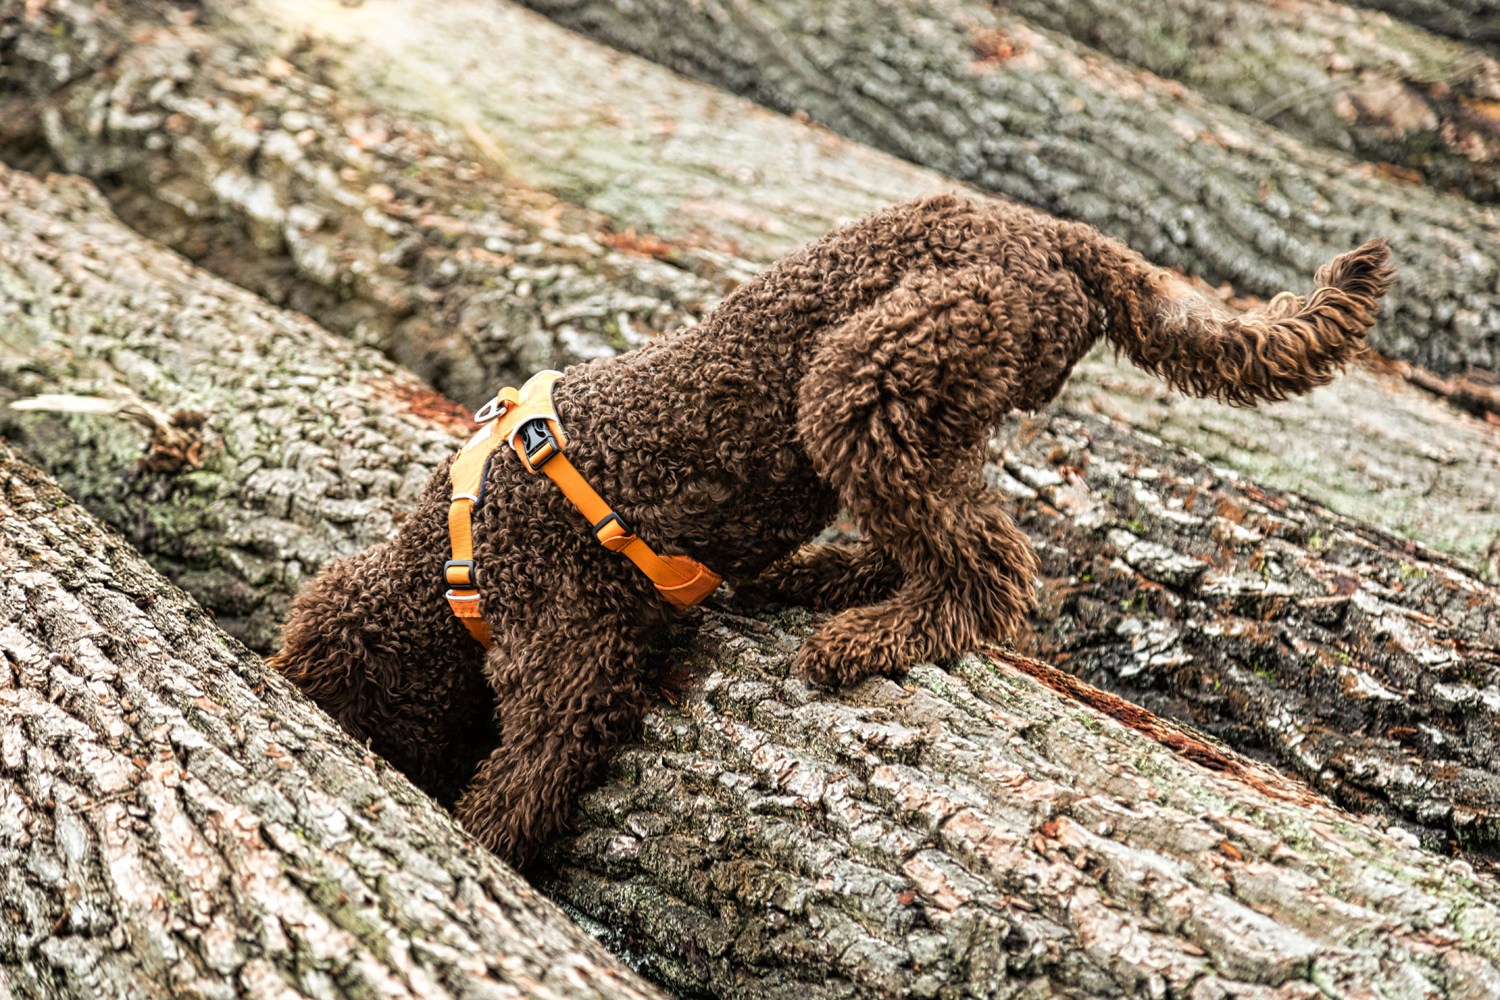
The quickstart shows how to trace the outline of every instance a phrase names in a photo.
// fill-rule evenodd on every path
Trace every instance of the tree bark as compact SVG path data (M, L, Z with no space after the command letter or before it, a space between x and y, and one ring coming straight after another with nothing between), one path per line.
M770 0L710 0L694 5L638 0L529 0L528 5L590 35L781 110L799 109L845 135L1058 214L1091 222L1157 261L1263 297L1292 285L1330 256L1376 233L1391 238L1402 275L1372 343L1385 353L1445 372L1468 365L1500 367L1500 215L1462 199L1385 176L1372 165L1302 142L1187 90L969 0L820 0L811 4Z
M329 329L379 348L454 399L477 409L495 390L532 372L641 346L649 335L694 321L731 284L755 270L727 255L609 232L605 219L499 177L493 164L459 136L341 96L284 60L250 48L242 38L206 32L171 14L170 4L132 3L119 11L68 2L36 8L19 0L0 1L0 145L11 162L84 174L103 183L120 215L132 226L273 302L308 314Z
M1495 0L1350 0L1354 5L1382 11L1440 33L1456 38L1479 43L1500 44L1500 3Z
M1059 31L1118 60L1178 81L1210 100L1264 121L1310 142L1351 153L1364 160L1415 170L1430 186L1484 201L1500 199L1500 63L1484 52L1381 14L1314 0L1269 4L1239 0L1198 0L1169 4L1122 0L1049 3L1042 0L997 0L996 6L1047 29Z
M1268 489L1128 431L1063 411L1053 418L1019 423L1005 436L1002 484L1020 498L1020 520L1042 557L1043 597L1025 650L1160 714L1188 722L1305 780L1351 810L1386 814L1419 831L1434 849L1486 847L1500 840L1500 762L1494 743L1500 728L1500 592L1449 559L1295 496Z
M707 612L669 655L704 674L647 722L642 741L617 755L611 781L584 800L580 834L560 844L536 878L679 994L733 997L1084 996L1302 997L1400 992L1479 999L1500 986L1500 888L1466 864L1418 850L1409 835L1349 816L1292 782L1028 659L996 650L829 696L787 676L806 613L751 619L723 607ZM0 544L9 573L0 589L0 715L6 722L0 765L0 969L9 995L25 997L183 993L212 996L453 995L630 997L652 995L390 771L381 768L43 477L0 452Z
M72 82L63 90L91 107L118 90L136 112L156 112L187 132L114 128L112 116L47 118L46 103L25 95L1 120L62 150L90 149L83 165L156 162L148 146L163 143L185 154L159 169L190 173L195 215L184 215L172 184L121 184L105 170L100 178L140 231L201 255L204 264L348 330L349 314L373 309L363 274L416 285L415 315L372 338L467 402L531 369L628 346L644 333L687 321L767 256L787 252L841 218L948 185L946 179L581 38L528 11L489 0L439 0L419 7L377 0L353 8L319 0L213 4L208 35L184 28L130 34L154 22L133 5L122 23L90 8L58 7L59 21L0 21L18 31L9 79L24 81L29 94L51 92L53 66L66 55ZM1388 378L1360 374L1304 401L1242 412L1175 396L1160 383L1097 357L1081 366L1071 391L1078 403L1124 418L1270 485L1311 493L1334 508L1480 565L1488 540L1500 533L1500 475L1484 425L1462 425ZM424 265L410 272L380 259L390 218L340 173L384 153L322 138L303 147L299 167L330 183L294 184L256 142L275 148L312 107L322 135L367 136L374 120L440 144L468 132L491 138L507 169L465 160L487 155L461 145L417 174L427 190L471 192L505 224L526 231L514 268L492 269L480 235L417 227ZM254 228L249 199L215 194L217 176L252 178L275 215L337 219L311 234L327 254L264 250L243 234ZM113 37L138 39L133 63L83 55L104 46ZM521 174L610 214L603 218L524 187ZM341 291L335 297L303 268L307 259L332 261ZM1344 443L1335 457L1318 450L1301 426L1327 427ZM407 168L375 171L392 192L407 192ZM609 242L672 260L620 259L602 245ZM439 200L433 210L451 221L473 209ZM628 227L655 227L667 235L622 239ZM741 247L754 261L694 246ZM626 305L624 326L610 318L615 304ZM29 161L17 139L5 154ZM53 130L14 122L62 122ZM179 87L197 96L178 102Z
M432 801L353 742L319 712L46 478L0 445L0 758L0 995L8 997L331 997L653 998L661 995L609 955L493 856L474 845Z
M794 610L758 620L725 603L680 636L667 658L709 673L696 684L667 679L679 707L663 712L618 760L613 781L584 802L582 833L558 846L548 887L679 991L739 995L929 995L938 990L1073 996L1172 991L1199 996L1305 996L1314 982L1353 993L1384 977L1394 990L1480 997L1495 984L1497 891L1490 878L1411 849L1409 833L1379 829L1320 803L1298 785L1015 656L972 657L831 697L786 678L791 651L810 618ZM1299 767L1340 800L1412 824L1431 841L1483 844L1493 828L1494 592L1434 555L1252 485L1067 414L1057 422L1010 429L1004 479L1055 580L1047 600L1065 616L1040 622L1036 650L1056 649L1103 680L1137 686L1182 714ZM81 181L4 176L6 379L18 396L126 386L154 429L193 430L169 414L213 400L198 460L221 478L213 516L256 498L241 460L216 470L217 411L252 425L263 462L303 472L348 455L424 472L450 448L462 419L382 360L208 277L124 231ZM121 523L137 524L192 479L193 440L123 430L115 421L113 446L96 445L91 462L132 476ZM13 425L39 454L66 467L78 442L105 440L99 415L32 412ZM1202 690L1185 693L1173 643L1208 649ZM357 473L327 470L334 489L353 481L379 526L387 497ZM395 380L396 407L362 394L371 378ZM175 521L137 535L144 546L173 545ZM1116 621L1099 604L1143 593ZM1267 694L1275 678L1296 689L1287 707ZM334 505L305 514L310 525L348 512ZM285 498L320 494L289 475ZM1383 692L1411 692L1394 711ZM295 500L278 517L296 525ZM1337 712L1318 700L1337 689ZM1309 664L1284 650L1313 649Z
M0 404L54 394L37 410L0 409L0 431L42 462L70 493L144 550L162 572L200 598L230 633L258 650L272 649L284 608L303 581L327 562L384 540L470 425L466 413L372 350L354 345L203 272L119 225L94 187L78 178L55 177L47 183L0 166Z
M873 680L838 695L812 691L788 672L807 615L753 618L716 608L672 650L672 661L701 676L647 720L641 740L616 754L608 784L584 797L578 835L559 844L538 884L604 929L607 941L681 996L771 998L983 996L988 997L1188 996L1195 998L1414 995L1481 998L1496 991L1496 886L1463 863L1420 851L1410 834L1332 808L1299 785L1027 659L1004 653L963 656L944 669L924 664L896 681Z
M1070 379L1060 400L1073 409L1121 421L1231 470L1262 486L1304 495L1343 515L1435 549L1476 570L1485 564L1487 549L1500 533L1500 424L1462 411L1471 398L1461 390L1475 380L1437 380L1405 365L1374 358L1351 367L1331 385L1304 396L1251 409L1226 407L1215 401L1183 396L1103 349L1084 359ZM1413 376L1435 387L1452 383L1456 390L1449 406L1406 383Z
M210 604L230 630L271 649L282 610L302 579L330 560L389 536L417 489L458 442L467 417L368 349L354 349L306 321L272 308L139 239L115 222L94 190L78 179L38 180L10 171L1 185L0 258L6 293L0 301L0 386L11 397L63 394L43 410L4 411L4 431L36 455L171 574ZM1416 676L1436 659L1401 659L1389 690L1415 690L1400 707L1381 707L1381 725L1345 713L1349 725L1327 723L1314 701L1278 736L1262 730L1290 719L1250 675L1264 657L1281 654L1274 638L1269 649L1248 652L1247 695L1171 705L1175 712L1252 747L1288 739L1277 762L1308 771L1296 748L1300 728L1323 724L1349 735L1363 726L1376 745L1389 727L1437 726L1440 735L1409 740L1429 762L1393 780L1388 797L1397 815L1469 841L1488 841L1492 811L1485 783L1494 781L1488 743L1493 713L1486 701L1434 709ZM1206 546L1202 519L1185 515L1144 522L1135 487L1108 479L1094 491L1123 505L1093 511L1126 531L1153 522L1146 539L1185 559L1210 558L1230 568L1238 557ZM1071 576L1109 577L1092 563L1113 564L1119 543L1088 525L1067 530L1065 547L1082 568L1053 567L1059 593L1075 593ZM1091 645L1117 650L1123 642L1095 606L1112 599L1108 590L1092 600L1055 605L1037 624L1059 636L1105 629ZM1084 501L1056 501L1027 497L1038 547L1055 554L1066 525L1045 520ZM101 395L159 414L156 427L90 412L52 412ZM1339 659L1357 652L1348 637L1329 637L1315 621L1295 641ZM1320 596L1328 579L1360 580L1361 571L1325 567L1298 583L1300 597ZM1481 617L1455 626L1481 659L1498 643ZM1459 656L1432 684L1470 676L1481 693L1492 683L1469 659ZM1322 557L1313 547L1293 555L1248 551L1252 570ZM1196 459L1179 459L1179 478L1202 484L1227 476ZM1167 460L1110 454L1100 469L1143 465L1160 469ZM172 428L178 410L204 414L202 428ZM1489 614L1494 594L1471 581L1473 606ZM1223 662L1205 654L1204 667L1222 690ZM1032 452L1031 465L1045 469L1058 443ZM1174 674L1130 681L1146 689L1174 684ZM161 425L188 435L186 443L158 440ZM1335 537L1332 520L1301 534ZM1442 619L1443 607L1418 606L1415 613ZM1220 611L1241 598L1228 582ZM1324 683L1311 664L1298 660L1312 673L1302 688ZM1392 583L1381 576L1371 592L1385 595ZM1359 649L1384 642L1377 627ZM1074 647L1043 647L1065 660ZM1211 629L1216 618L1186 616Z

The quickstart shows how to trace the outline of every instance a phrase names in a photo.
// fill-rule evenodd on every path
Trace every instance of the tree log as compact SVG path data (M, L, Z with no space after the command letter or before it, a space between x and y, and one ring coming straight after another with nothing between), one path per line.
M1241 750L1273 761L1356 812L1382 812L1419 831L1433 848L1484 847L1500 840L1500 761L1494 742L1500 727L1500 591L1439 554L1337 515L1304 498L1267 489L1134 433L1063 412L1051 419L1020 421L999 440L1007 450L997 479L1020 500L1019 518L1042 558L1046 587L1025 650L1158 713L1194 724Z
M654 998L660 994L620 964L488 852L476 847L432 801L353 742L311 705L47 479L0 445L0 761L0 997L329 997Z
M1432 186L1484 201L1500 200L1500 63L1482 51L1377 13L1314 0L1269 4L1239 0L1198 0L1169 4L1115 0L1051 3L1040 0L1006 0L997 5L1042 27L1059 31L1116 59L1180 82L1208 99L1270 123L1310 142L1350 152L1362 159L1415 170Z
M50 466L162 566L215 607L226 627L269 650L285 603L305 576L330 560L388 537L415 492L456 443L466 417L368 349L354 349L302 319L269 307L141 240L115 222L94 190L78 179L56 178L47 184L13 171L3 175L0 250L5 291L0 307L0 390L15 398L59 393L72 403L41 402L54 409L103 394L160 415L152 428L92 412L5 411L4 430ZM1492 714L1484 699L1443 716L1454 734L1415 744L1433 764L1390 792L1398 814L1442 833L1487 841L1491 806L1465 790L1477 769L1491 774L1486 742ZM1259 747L1280 710L1271 701L1225 697L1211 707L1173 705L1193 721ZM1159 518L1147 540L1186 559L1227 557L1204 548L1202 520ZM1040 625L1059 634L1098 627L1098 610L1086 601L1055 605ZM1067 546L1084 567L1115 559L1108 533L1072 530ZM156 439L176 411L197 411L207 419L183 444ZM1414 716L1381 709L1409 730L1429 712L1425 688L1407 702ZM1180 459L1180 477L1198 482L1226 477L1197 459ZM1299 583L1301 597L1324 596L1317 588L1332 575L1360 579L1358 571L1329 571ZM1348 657L1353 648L1316 631L1297 639ZM1459 634L1478 650L1496 645L1483 626L1470 622ZM1129 506L1108 516L1125 530L1142 521L1141 511ZM1063 527L1041 521L1034 540L1046 551ZM1047 495L1035 501L1039 517L1080 501L1052 502ZM1064 592L1074 586L1065 579L1095 570L1054 568ZM1250 553L1256 572L1272 557L1283 566L1293 558ZM1109 467L1166 462L1111 456ZM1479 820L1442 818L1455 807L1474 811ZM1455 676L1485 677L1463 658ZM1050 445L1030 460L1041 469L1058 445ZM1111 480L1096 492L1132 496ZM1416 613L1442 618L1443 608L1417 606ZM1451 759L1469 769L1444 779ZM1297 725L1326 724L1314 712ZM1303 767L1289 749L1281 764ZM1417 668L1404 659L1396 669L1412 675ZM1486 719L1477 730L1458 719ZM1391 690L1418 687L1407 677ZM1333 527L1304 531L1333 537ZM1376 594L1391 586L1379 578Z
M456 400L476 408L498 388L539 368L557 367L641 345L650 334L693 322L731 284L755 270L725 255L607 232L607 221L532 189L507 183L460 137L342 97L287 62L170 17L171 5L142 2L119 11L66 2L35 9L21 0L0 0L0 122L0 142L12 163L64 169L100 180L126 222L245 288L313 317L330 330L378 347Z
M1382 11L1437 32L1468 41L1493 44L1500 43L1500 3L1495 0L1350 0L1354 5Z
M284 608L303 580L327 562L385 539L469 425L467 414L370 348L357 347L200 270L119 225L94 187L79 178L55 177L47 183L0 166L0 404L42 396L40 410L0 409L0 431L46 465L72 495L146 551L160 570L200 598L230 634L261 650L272 649Z
M1385 353L1446 372L1469 365L1500 368L1500 215L1459 198L1385 176L1372 165L1303 142L1187 90L971 0L822 0L814 3L744 0L686 5L652 0L528 0L528 5L588 34L781 110L800 109L843 134L1060 215L1088 221L1159 262L1263 297L1293 285L1324 260L1374 234L1390 236L1402 275L1372 343Z
M1404 364L1373 359L1350 367L1336 382L1309 395L1251 409L1226 407L1214 401L1184 396L1101 349L1081 362L1060 398L1072 409L1120 420L1265 486L1306 495L1343 515L1431 547L1476 570L1484 564L1488 547L1500 534L1500 425L1471 415L1482 399L1464 390L1475 380L1441 380ZM1415 395L1406 380L1432 390L1452 384L1451 406Z
M208 34L177 28L145 33L126 73L121 60L82 61L89 41L111 23L108 13L60 6L58 22L11 20L18 51L7 77L40 94L53 85L35 71L69 54L72 89L126 94L134 112L155 111L188 131L151 134L64 117L56 130L14 124L48 117L31 96L0 119L61 149L90 149L85 165L135 162L155 143L192 153L160 169L192 174L194 216L184 215L169 184L103 182L140 231L192 252L220 274L290 302L344 330L351 314L374 310L363 274L418 285L412 318L371 337L470 404L494 385L488 380L625 346L704 310L718 291L842 217L945 185L945 179L587 41L526 10L487 0L443 0L418 7L375 0L354 8L320 0L265 3L213 5ZM1392 378L1360 375L1300 402L1236 412L1174 395L1164 385L1099 357L1082 364L1072 394L1080 404L1124 418L1270 485L1310 493L1335 508L1479 565L1488 539L1500 534L1500 475L1485 428L1456 422ZM472 192L505 224L526 231L514 269L493 269L480 235L417 227L423 265L406 274L376 253L393 218L338 174L381 154L322 139L303 146L298 170L313 170L329 184L291 184L275 158L245 151L286 144L266 122L316 109L321 135L366 135L375 120L440 144L467 132L490 137L507 164L504 176L456 138L449 167L421 171L427 190ZM243 234L254 227L247 199L218 197L213 177L252 177L276 213L338 219L338 230L315 230L327 254L264 250ZM611 213L603 218L524 187L521 174ZM302 273L304 259L333 261L340 296ZM1328 427L1343 443L1336 456L1320 452L1301 426ZM618 260L609 242L673 260ZM408 179L391 164L377 174L396 193ZM661 228L668 237L620 238L632 226ZM472 209L466 203L440 210L447 226ZM756 261L694 246L743 247ZM146 58L152 50L181 53L184 44L192 58ZM16 140L4 148L13 158L30 160ZM172 103L178 87L192 91L195 101ZM425 125L388 109L394 106L431 121ZM367 103L333 99L334 94L360 93ZM203 248L228 243L234 252L204 254ZM625 307L625 325L609 317L616 304ZM149 5L121 9L145 20ZM240 140L215 144L221 130ZM311 66L311 80L291 64Z
M812 691L788 673L806 615L752 618L717 608L671 652L674 662L701 675L647 721L641 741L616 754L608 784L584 798L578 835L559 844L536 877L543 888L598 925L606 940L680 995L742 998L1171 996L1204 999L1414 995L1480 998L1500 989L1497 887L1463 862L1420 851L1410 834L1336 810L1297 784L1024 657L1003 653L964 656L944 669L923 664L896 681L873 680L836 695Z
M1342 813L1292 782L1026 658L999 651L827 696L787 676L806 613L751 619L723 607L705 613L667 655L702 672L616 759L611 781L584 800L580 834L561 843L534 876L622 950L683 995L810 997L1191 995L1196 998L1305 998L1327 990L1484 998L1500 985L1500 887L1467 864L1418 850L1408 834ZM42 476L0 451L0 550L11 571L0 588L0 715L5 722L0 768L0 979L14 997L152 995L167 989L207 996L450 995L634 997L653 995L489 856L476 850L426 798L367 756Z

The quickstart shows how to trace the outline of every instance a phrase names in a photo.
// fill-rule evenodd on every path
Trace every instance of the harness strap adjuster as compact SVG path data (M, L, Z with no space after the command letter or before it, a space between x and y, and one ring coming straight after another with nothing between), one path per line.
M633 529L622 519L615 512L611 511L592 526L592 532L596 540L605 547L614 550L626 544L635 537ZM603 533L613 525L615 530L607 536Z
M477 589L475 562L471 559L450 559L444 564L443 579L449 588Z

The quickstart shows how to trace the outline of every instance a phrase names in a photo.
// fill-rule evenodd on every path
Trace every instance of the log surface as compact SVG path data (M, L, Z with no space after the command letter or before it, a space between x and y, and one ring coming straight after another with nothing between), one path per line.
M328 562L385 540L470 425L466 413L370 348L355 345L196 268L120 225L95 187L79 178L54 177L48 184L0 165L0 404L48 395L65 397L48 410L0 409L0 432L42 462L73 496L147 552L160 570L201 599L230 633L260 651L272 648L285 607L305 579ZM73 412L81 398L122 407L121 413ZM173 430L185 435L182 442L163 440Z
M48 479L0 445L0 805L0 996L22 998L242 996L271 999L341 996L650 1000L661 995L609 955L493 856L473 844L433 802L351 740L247 650Z
M641 345L654 334L692 322L755 267L706 247L686 248L613 230L605 218L509 180L458 128L423 123L336 91L273 53L251 46L244 31L213 33L174 18L169 4L141 2L116 10L69 2L41 7L5 0L0 9L0 121L0 154L34 172L58 169L91 177L105 188L123 221L221 276L356 341L376 347L454 399L476 410L503 384L518 384L533 371L615 354Z
M1446 372L1467 366L1500 367L1500 213L1384 174L1374 165L1307 143L1186 89L972 0L817 0L713 0L687 5L656 0L529 0L528 5L590 35L782 111L801 110L839 133L1051 212L1093 224L1156 261L1263 298L1299 286L1320 263L1376 234L1390 238L1401 276L1370 342L1384 353Z
M1008 0L998 6L1039 26L1058 31L1116 59L1179 82L1211 100L1274 125L1309 142L1349 152L1366 161L1402 166L1435 188L1488 202L1500 198L1500 63L1484 51L1375 12L1317 0L1269 4L1247 0L1195 0L1166 4L1135 0L1080 0L1052 4L1041 0Z

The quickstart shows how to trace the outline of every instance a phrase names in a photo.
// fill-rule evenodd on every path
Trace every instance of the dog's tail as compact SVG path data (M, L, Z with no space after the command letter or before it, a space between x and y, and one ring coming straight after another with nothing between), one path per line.
M1239 316L1231 316L1176 276L1151 265L1121 244L1078 226L1063 242L1063 256L1105 306L1105 336L1136 365L1164 378L1177 390L1241 405L1280 400L1328 383L1363 347L1365 334L1375 321L1381 298L1396 278L1388 245L1378 238L1325 264L1315 275L1316 289L1306 300L1284 291L1264 306Z

